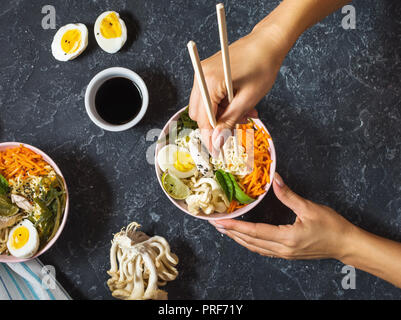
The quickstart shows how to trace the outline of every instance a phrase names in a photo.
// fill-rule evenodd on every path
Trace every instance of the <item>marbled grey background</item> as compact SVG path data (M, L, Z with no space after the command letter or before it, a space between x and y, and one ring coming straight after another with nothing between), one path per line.
M185 45L190 38L197 42L201 57L207 57L219 49L214 0L159 1L155 0L40 1L16 0L2 3L0 10L0 140L25 142L41 148L59 164L67 180L71 197L71 208L66 228L55 246L40 259L56 267L57 277L74 299L111 299L106 285L111 235L132 221L141 222L144 232L165 236L180 259L178 279L166 286L171 299L401 299L401 291L390 284L357 270L357 289L345 291L341 288L342 264L333 260L307 261L272 260L250 252L218 233L206 222L184 215L169 202L158 185L153 167L145 161L145 152L152 143L144 138L151 128L161 128L174 112L188 103L193 74ZM271 93L258 106L261 118L271 131L278 152L278 170L295 191L306 197L333 207L353 222L379 235L401 241L401 57L401 1L354 1L357 15L357 30L342 30L341 25L342 13L337 12L316 25L303 35L285 60ZM150 90L150 107L143 121L134 129L120 133L105 132L91 123L84 109L85 86L97 72L112 66L121 66L133 69L143 77ZM129 27L129 41L122 51L114 55L103 52L97 45L91 32L87 50L73 62L61 63L52 58L50 47L55 30L43 30L41 8L46 4L54 4L57 12L57 27L74 22L85 23L91 31L97 15L109 9L119 11ZM248 33L256 23L273 9L280 1L255 0L225 1L230 42ZM263 202L243 219L288 224L294 217L270 192Z

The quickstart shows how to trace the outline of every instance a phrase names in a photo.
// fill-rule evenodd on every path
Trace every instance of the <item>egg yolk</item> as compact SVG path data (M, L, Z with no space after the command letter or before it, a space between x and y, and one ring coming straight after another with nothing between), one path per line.
M108 39L121 37L122 33L121 25L120 24L119 19L116 14L113 12L109 14L101 21L100 30L100 31L104 38Z
M70 54L76 52L80 46L81 42L81 32L77 29L73 29L66 32L65 32L62 38L61 43L61 47L63 51L67 54Z
M21 227L16 228L13 233L12 236L11 246L16 249L19 249L26 245L29 239L29 231L25 226L21 226Z
M195 165L193 160L189 153L182 152L178 151L176 155L176 160L174 164L174 167L178 170L182 172L186 172L194 168Z

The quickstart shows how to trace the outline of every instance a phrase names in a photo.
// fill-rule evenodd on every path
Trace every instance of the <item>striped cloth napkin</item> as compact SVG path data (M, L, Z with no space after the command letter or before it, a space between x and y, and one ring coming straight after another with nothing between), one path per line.
M34 259L29 261L20 263L0 263L0 300L73 300L55 278L50 271L50 268L43 265L41 261L37 259Z

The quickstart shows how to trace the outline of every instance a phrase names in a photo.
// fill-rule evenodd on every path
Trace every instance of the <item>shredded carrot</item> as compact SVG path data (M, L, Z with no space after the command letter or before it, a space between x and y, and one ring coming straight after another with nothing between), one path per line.
M0 152L0 173L8 180L13 179L19 177L23 179L29 176L38 176L45 175L49 173L49 164L39 155L33 151L27 148L22 145L18 146L20 147L11 148Z
M231 200L233 201L231 202L229 208L227 209L227 213L231 213L236 210L245 206L246 205L241 205L240 203L235 200Z
M252 143L248 134L248 138L245 130L254 129L253 144L254 149L253 156L253 171L241 179L239 183L248 196L255 198L266 192L265 187L271 181L270 174L270 166L272 162L270 155L269 148L270 147L269 142L270 136L263 127L259 127L253 122L249 122L245 124L238 125L238 129L242 131L238 136L240 142L244 148L249 148L249 143ZM230 204L227 212L230 213L244 206L234 200Z

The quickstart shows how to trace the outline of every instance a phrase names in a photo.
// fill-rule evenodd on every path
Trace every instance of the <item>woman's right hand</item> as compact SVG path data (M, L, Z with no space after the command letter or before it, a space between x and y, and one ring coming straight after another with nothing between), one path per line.
M227 104L227 93L222 62L221 51L202 61L202 65L213 108L218 124L214 131L209 123L199 88L196 81L194 82L189 105L189 116L197 122L202 134L203 142L211 153L221 147L223 140L219 137L224 136L224 129L232 130L236 124L246 122L247 118L258 116L254 106L266 95L273 85L282 62L288 50L287 46L278 29L273 27L269 28L264 27L260 30L255 29L251 33L235 42L229 46L231 68L234 93L234 97L231 103Z

